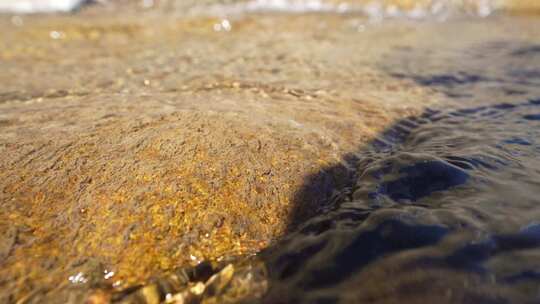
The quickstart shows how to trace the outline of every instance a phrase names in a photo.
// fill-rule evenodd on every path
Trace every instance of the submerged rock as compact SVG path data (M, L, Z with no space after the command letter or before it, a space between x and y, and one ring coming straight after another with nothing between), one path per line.
M287 17L277 16L244 17L235 21L230 33L216 32L213 26L220 19L206 18L157 20L152 17L104 15L85 19L85 12L69 16L35 16L23 26L12 25L0 42L11 47L0 48L2 90L0 98L0 235L15 236L2 239L0 246L4 266L0 270L3 299L65 302L87 296L89 290L121 291L150 283L151 279L179 267L256 253L284 234L293 224L313 215L335 189L347 184L347 168L325 173L323 169L342 163L342 155L363 144L395 119L415 113L428 101L426 92L413 84L384 75L373 66L380 50L357 52L358 44L372 45L373 39L352 40L341 29L349 22L340 16L325 16L328 26L335 28L322 36L315 26L321 22L320 16ZM312 175L319 187L303 187ZM233 278L230 283L242 291L242 285ZM146 297L153 297L153 289L144 289ZM102 301L105 296L92 294L94 301ZM307 49L297 49L298 41L303 41ZM391 47L386 41L380 41L381 48ZM51 30L59 34L51 38Z

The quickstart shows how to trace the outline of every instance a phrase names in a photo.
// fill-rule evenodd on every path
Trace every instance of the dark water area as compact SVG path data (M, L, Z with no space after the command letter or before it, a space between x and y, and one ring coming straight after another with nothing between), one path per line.
M481 45L471 49L447 51L444 58L436 51L397 51L393 63L391 58L384 67L394 77L407 79L433 89L447 97L444 103L425 110L422 115L406 118L389 128L368 146L345 157L352 170L345 167L328 168L325 172L338 172L349 177L349 184L336 191L336 185L344 184L322 173L308 180L306 189L333 196L330 204L320 207L316 215L301 225L292 227L289 237L260 255L267 263L272 284L264 302L269 303L439 303L540 303L540 130L540 49L538 45L504 41ZM297 215L303 214L301 203Z

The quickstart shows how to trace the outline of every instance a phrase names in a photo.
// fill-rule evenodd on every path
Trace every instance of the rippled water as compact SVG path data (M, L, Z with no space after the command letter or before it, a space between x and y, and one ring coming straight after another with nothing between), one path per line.
M469 20L459 13L458 21L441 26L431 19L417 28L409 22L391 24L382 40L392 41L393 36L428 28L428 41L421 41L421 35L399 43L375 65L391 79L399 79L429 90L442 100L418 115L395 122L368 144L344 156L349 166L326 168L324 173L347 171L351 176L348 187L336 189L325 179L307 180L306 189L320 189L322 193L335 192L333 199L318 207L311 219L292 218L290 228L285 238L246 262L248 266L237 264L242 281L251 281L251 296L267 303L540 303L540 111L540 41L532 41L506 34L493 41L477 33L470 43L449 43L461 39L455 32L438 31L442 27L456 26L466 30ZM359 36L373 21L387 17L447 17L457 8L477 16L487 16L497 9L497 1L426 1L424 6L403 7L383 2L373 4L350 1L345 6L335 1L260 1L210 1L211 5L194 6L193 12L229 14L267 11L306 12L362 12L372 19L347 20L347 24L328 37L328 45L363 39ZM183 281L207 281L217 270L202 262L203 275L192 269L183 273ZM217 23L209 23L210 34L229 34L236 29L236 20L223 18ZM538 23L516 18L503 24L534 32ZM159 301L178 291L164 283L160 287ZM121 291L113 300L126 300L138 287L134 286ZM78 272L68 278L72 285L86 283L84 273ZM227 58L218 53L216 64L204 66L201 73L207 73L208 66L217 70ZM283 79L284 84L294 83L308 73ZM247 68L260 66L259 56L253 63L245 64ZM354 82L338 88L353 91ZM109 279L115 273L105 270L105 280ZM51 40L63 39L51 31ZM488 24L485 30L503 28ZM246 69L246 79L253 75L252 70ZM327 30L321 17L321 32ZM283 19L274 19L276 29ZM171 66L179 63L174 54ZM441 48L436 41L447 41ZM308 34L318 37L315 29ZM284 50L298 50L289 45ZM266 34L254 33L257 39ZM124 70L123 63L115 63ZM339 53L345 54L354 47Z
M407 78L448 95L447 101L441 105L427 110L421 115L405 119L392 126L368 147L354 154L357 172L351 188L343 189L339 199L301 227L284 241L264 254L274 282L266 299L267 303L429 303L436 301L440 303L538 303L540 299L540 142L540 48L536 45L522 45L518 43L499 42L481 45L476 49L447 51L443 61L441 51L414 52L398 51L395 59L403 64L388 64L387 69L397 77Z

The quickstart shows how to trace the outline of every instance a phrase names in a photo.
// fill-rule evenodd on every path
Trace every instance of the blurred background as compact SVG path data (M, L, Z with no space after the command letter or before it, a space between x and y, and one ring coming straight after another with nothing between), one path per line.
M350 0L346 1L340 0L201 0L197 1L191 0L0 0L0 11L14 13L64 12L76 10L86 5L98 5L109 9L138 10L156 9L169 12L187 12L201 7L218 6L224 9L224 5L227 9L264 10L301 11L335 10L343 12L352 11L360 11L370 14L376 14L397 15L401 13L408 13L412 16L419 16L427 14L436 14L450 10L458 10L481 15L487 15L496 10L504 9L525 12L531 12L540 9L540 2L532 0Z

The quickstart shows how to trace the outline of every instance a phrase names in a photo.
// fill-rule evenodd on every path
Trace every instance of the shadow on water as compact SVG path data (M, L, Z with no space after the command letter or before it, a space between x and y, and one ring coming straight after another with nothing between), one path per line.
M268 266L271 283L263 303L427 303L538 303L540 299L540 200L537 195L540 188L540 97L528 97L537 91L527 86L537 81L534 77L528 79L513 66L500 79L501 89L485 102L470 101L467 105L457 103L442 109L426 109L423 114L398 121L366 146L344 157L344 164L326 168L307 178L304 187L297 193L288 236L260 255ZM451 97L473 96L478 100L488 95L483 86L493 77L459 73L424 76L409 72L395 77L408 77L419 84L437 89ZM529 46L509 52L510 56L520 56L521 61L538 54L538 46Z
M399 121L362 150L346 157L348 164L327 168L308 178L304 187L297 195L297 209L293 212L289 237L262 254L268 266L273 284L265 300L269 303L304 303L369 302L376 298L381 302L400 300L414 302L419 299L447 302L506 303L510 302L533 303L540 298L536 287L540 285L540 224L531 219L539 215L540 202L533 193L540 188L534 178L540 178L539 163L534 158L540 156L539 131L527 134L518 126L528 120L531 112L540 113L540 98L516 104L500 104L448 111L426 110L424 114ZM515 180L519 188L510 185L497 190L493 188L510 176L521 175ZM493 124L510 121L509 130L492 131ZM524 161L532 161L536 167L523 168ZM510 202L507 197L520 197L520 202ZM498 223L499 219L507 217L508 223ZM522 220L527 212L531 215L530 220ZM504 209L503 203L515 204ZM540 128L537 122L529 128ZM321 197L328 203L320 204Z
M286 237L255 257L252 265L264 264L267 271L251 272L244 278L269 282L269 288L260 303L540 303L540 187L540 93L534 77L525 81L519 67L531 69L530 58L538 55L537 46L521 47L506 52L513 64L503 67L495 66L491 72L476 71L466 74L456 72L460 66L449 66L429 73L413 71L400 72L396 77L406 78L445 94L452 101L444 106L425 110L422 114L397 121L369 143L344 156L341 164L325 168L306 178L303 186L296 194ZM216 271L208 264L200 264L194 272L182 273L186 281L206 280ZM420 51L419 58L407 57L410 61L425 59ZM161 284L162 298L169 292ZM397 73L388 66L388 74ZM495 89L490 85L498 77Z
M428 109L418 116L408 117L396 122L364 146L344 156L341 164L325 168L306 178L303 186L296 194L286 237L251 259L237 268L241 282L262 282L261 293L267 292L258 302L271 303L540 303L540 175L540 90L534 77L525 81L519 67L531 69L530 57L539 55L538 46L522 47L506 52L508 57L520 59L507 67L495 66L492 72L483 74L481 70L464 74L456 71L462 66L440 67L431 73L412 71L395 71L391 61L386 68L389 74L410 80L445 94L453 101L444 107ZM210 279L219 269L219 279L231 274L231 268L216 269L209 263L202 263L193 269L180 269L174 279L184 283L210 280L215 288L223 283L218 279ZM161 301L174 291L166 278L154 284ZM148 288L138 289L134 288L119 294L117 299L144 296ZM409 61L428 61L421 52L414 52L418 58L406 57ZM474 69L474 63L461 63ZM491 86L493 79L497 79L495 89Z

